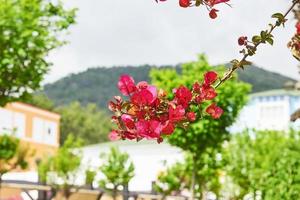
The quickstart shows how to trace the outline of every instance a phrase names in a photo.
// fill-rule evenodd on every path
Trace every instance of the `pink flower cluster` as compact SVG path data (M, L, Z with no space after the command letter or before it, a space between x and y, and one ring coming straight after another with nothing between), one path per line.
M202 84L196 82L191 90L184 86L174 89L174 97L172 100L168 100L166 92L151 85L144 81L135 84L134 79L128 75L122 75L119 80L118 85L121 94L128 97L126 101L119 96L115 96L114 101L110 101L108 107L114 114L112 117L112 121L116 124L118 128L110 133L109 138L112 140L125 139L134 140L132 139L140 140L144 138L149 139L155 139L159 142L163 142L163 135L171 135L174 131L176 127L186 128L190 123L196 121L197 117L196 113L192 111L191 106L194 105L199 105L206 101L212 100L218 95L212 85L218 78L216 72L211 71L204 74L204 80ZM206 108L206 113L215 119L219 119L224 111L214 103Z
M196 0L179 0L179 6L185 8L191 7L194 6L200 6L201 4L206 6L209 11L209 14L210 18L214 19L217 18L217 12L220 10L215 9L216 4L227 3L231 0L200 0L202 1ZM166 0L155 0L156 2L160 1L161 2L168 1Z

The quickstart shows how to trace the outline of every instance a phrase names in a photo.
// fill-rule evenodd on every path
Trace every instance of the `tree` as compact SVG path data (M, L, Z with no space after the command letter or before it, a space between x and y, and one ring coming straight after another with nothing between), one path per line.
M234 122L240 110L247 103L247 95L250 90L250 86L242 82L238 81L235 75L227 84L219 88L218 95L215 100L220 107L224 110L224 113L219 120L211 120L211 118L207 116L203 116L197 121L190 125L190 126L187 130L181 129L177 129L175 133L168 137L168 140L171 145L177 146L186 151L192 154L194 166L193 180L197 182L192 183L192 188L194 189L195 185L199 185L199 190L203 190L199 177L199 171L204 167L203 162L207 162L211 158L215 158L215 154L220 148L224 141L229 139L229 133L228 129ZM200 75L207 71L212 70L218 71L219 73L223 71L221 66L215 67L211 67L204 56L200 55L198 61L187 63L182 65L182 73L178 74L175 70L170 69L160 70L152 70L151 73L152 83L157 86L167 91L170 96L168 97L172 98L172 89L182 85L184 85L191 88L193 83L201 78ZM202 116L202 111L208 104L200 104L199 108L194 108L198 116ZM208 153L210 153L211 157L204 156ZM213 151L208 149L214 149Z
M164 171L160 172L154 185L154 190L159 193L163 195L163 199L165 199L167 195L172 195L180 194L182 190L191 188L190 187L191 178L191 174L188 168L188 157L183 161L185 162L177 162L172 165L169 167Z
M102 154L101 156L103 163L101 167L99 168L102 173L103 173L104 177L103 179L99 181L99 186L107 190L108 191L112 192L112 196L114 200L117 198L117 192L120 187L123 187L123 189L128 186L129 181L134 177L134 167L133 163L129 160L129 155L126 153L122 153L118 148L114 147L112 147L109 154Z
M28 164L27 160L30 155L30 154L28 146L21 145L19 139L15 138L15 137L4 134L5 135L0 135L0 187L1 185L2 176L7 173L14 170L19 168L22 169L26 169L28 165Z
M54 111L58 112L61 116L61 122L60 133L61 131L60 143L63 144L66 139L68 135L72 135L77 138L81 138L85 144L91 144L103 142L108 140L107 134L111 129L111 125L110 120L107 116L105 112L101 111L95 104L89 104L85 106L81 106L79 102L74 102L66 106L57 107Z
M50 99L49 99L47 95L43 93L37 93L31 96L27 99L23 102L25 102L32 105L46 110L53 111L55 108L54 102Z
M273 131L247 131L236 135L224 150L224 159L226 162L226 172L233 182L239 187L238 191L232 191L232 193L237 193L235 199L243 199L246 195L250 195L253 199L260 198L266 200L293 199L298 199L300 196L299 190L300 186L299 180L300 176L300 163L299 132L290 131L289 133Z
M38 172L40 177L42 181L53 186L56 190L60 190L63 194L66 199L70 198L71 193L70 189L74 184L75 179L76 181L77 174L81 164L82 154L79 148L82 146L82 140L76 139L71 135L69 135L66 140L64 144L58 150L56 154L45 159L40 162L38 168Z
M182 190L186 189L190 189L192 184L193 178L193 173L194 163L192 155L187 154L183 162L177 162L173 165L167 168L164 172L160 173L154 186L155 190L159 193L163 194L163 197L173 194L180 194ZM198 170L197 175L198 180L196 184L197 188L195 192L197 197L201 196L201 192L205 195L203 190L207 190L213 192L218 196L219 196L221 188L220 177L223 168L223 164L222 160L216 158L215 152L210 154L208 150L206 153L202 153L202 159L197 160L197 166L204 166ZM203 188L198 188L199 186Z
M71 24L74 24L75 9L68 10L64 8L61 2L55 3L51 1L33 0L0 0L0 55L1 59L0 66L0 105L4 105L9 102L26 98L31 91L38 89L45 73L47 72L51 64L46 58L50 51L55 48L64 44L64 41L60 39L59 35L67 30Z

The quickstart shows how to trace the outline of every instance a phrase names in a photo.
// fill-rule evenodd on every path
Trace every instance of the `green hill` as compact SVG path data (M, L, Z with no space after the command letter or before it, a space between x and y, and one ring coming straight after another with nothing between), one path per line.
M95 68L91 68L83 72L76 74L72 74L53 83L45 85L44 89L48 97L53 100L57 105L66 104L72 101L78 101L84 104L92 102L97 104L102 108L106 108L107 103L112 96L119 94L116 86L119 76L124 73L129 74L137 81L146 80L144 81L149 81L148 75L151 68L152 67L148 65L137 67L131 67L127 66L107 68L103 67ZM253 92L257 92L266 90L282 88L285 82L294 80L291 78L259 68L259 67L252 66L246 68L246 70L238 72L240 80L250 83L253 87ZM180 72L180 66L176 66L177 71Z

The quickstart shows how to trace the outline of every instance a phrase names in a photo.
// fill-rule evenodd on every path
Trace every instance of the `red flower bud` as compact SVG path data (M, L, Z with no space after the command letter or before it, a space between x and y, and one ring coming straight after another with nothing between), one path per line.
M191 0L179 0L179 3L180 7L186 8L190 6L191 4Z
M210 18L213 19L217 18L217 14L218 10L216 9L212 9L209 13Z
M238 43L240 46L247 45L247 37L245 36L241 36L240 38L239 36Z

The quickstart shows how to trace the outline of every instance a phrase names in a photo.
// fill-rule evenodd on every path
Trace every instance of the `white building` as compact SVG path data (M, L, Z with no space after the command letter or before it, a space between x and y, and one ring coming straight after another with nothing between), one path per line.
M248 104L243 108L235 124L229 129L233 132L240 132L246 128L260 130L287 130L290 128L299 128L299 122L293 123L290 122L290 117L293 112L300 108L300 91L292 90L286 90L282 89L280 90L271 90L263 92L255 93L250 95Z
M157 176L160 171L164 170L166 166L173 164L174 162L183 160L183 154L181 150L166 143L157 144L156 141L143 140L139 142L133 141L123 141L111 142L100 144L88 146L83 148L83 152L84 158L83 163L87 163L92 166L97 167L101 166L101 162L99 156L102 153L107 153L112 146L116 146L123 152L127 152L130 156L130 160L134 163L135 169L135 176L131 181L129 185L129 190L138 191L151 191L151 182L156 180Z

